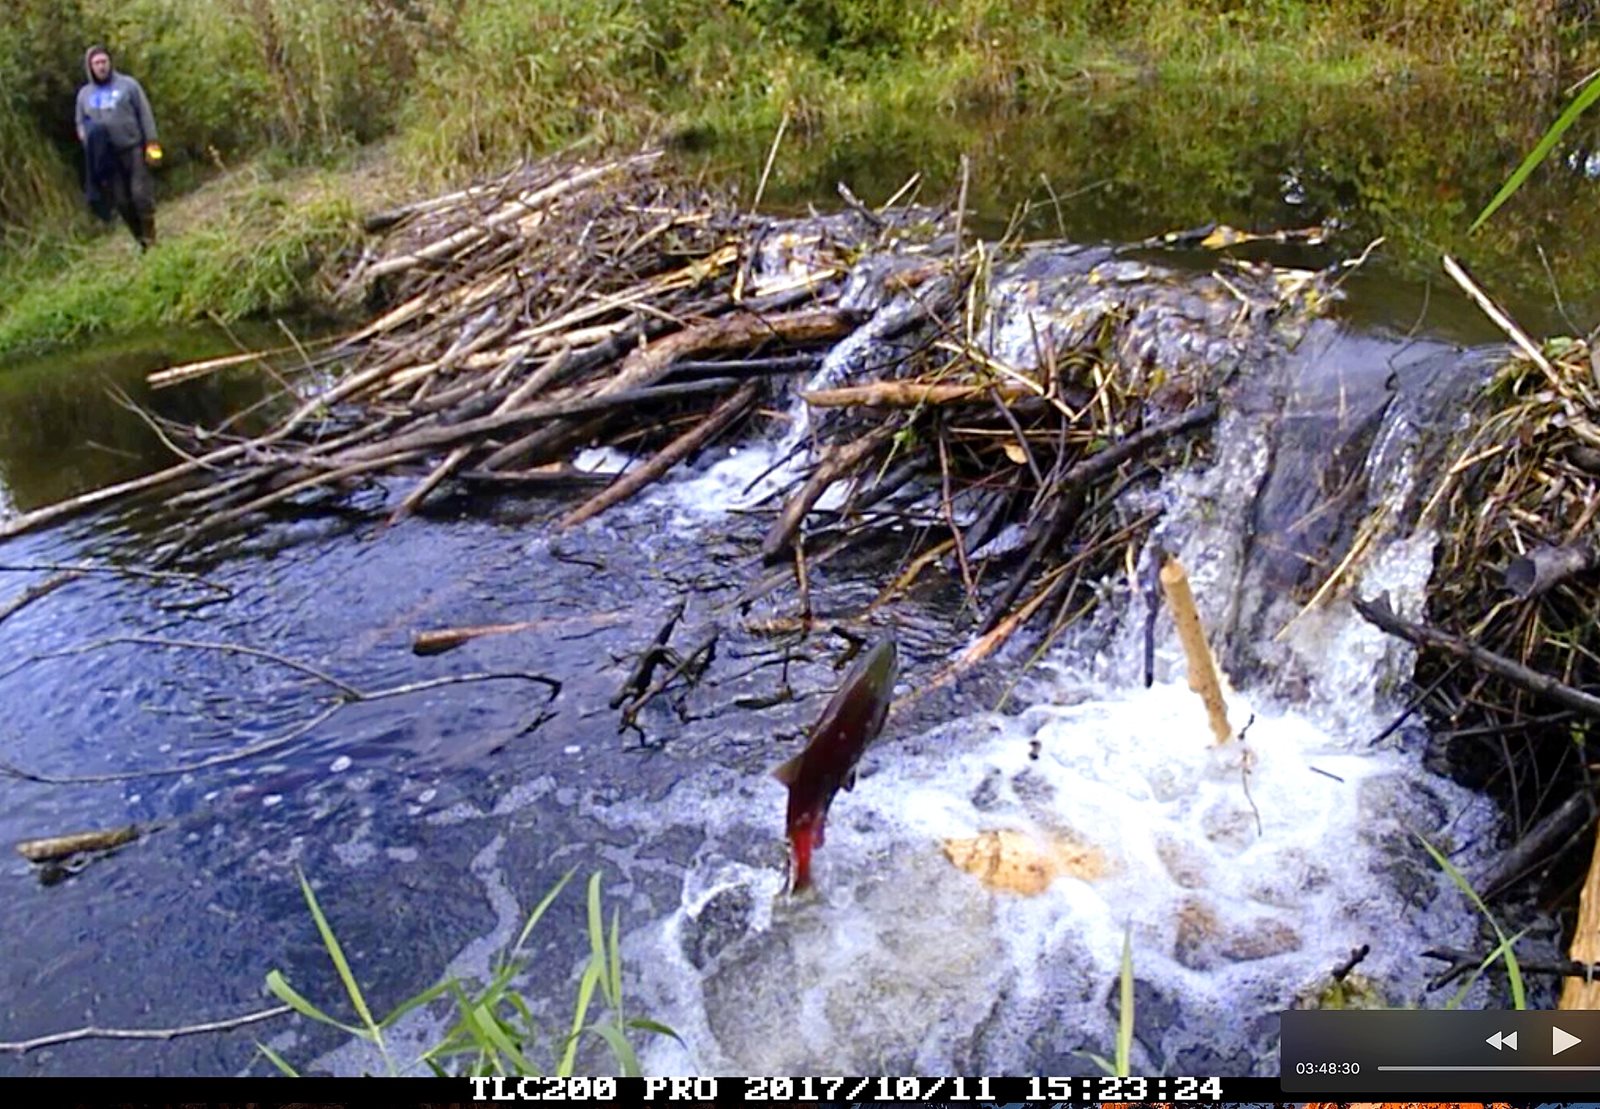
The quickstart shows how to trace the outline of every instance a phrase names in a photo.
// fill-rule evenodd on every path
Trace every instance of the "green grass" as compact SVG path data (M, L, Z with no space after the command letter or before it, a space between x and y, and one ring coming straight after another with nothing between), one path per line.
M253 315L292 311L317 300L312 283L323 260L358 241L357 202L332 179L319 177L289 185L277 181L245 182L219 187L208 206L157 210L158 245L141 256L121 226L95 236L64 234L43 238L25 252L13 252L0 268L0 280L22 292L0 309L0 353L64 343L99 333L118 333L208 319L230 321Z
M1115 1043L1114 1058L1108 1059L1098 1054L1087 1052L1083 1053L1107 1074L1124 1078L1131 1074L1131 1057L1134 1022L1134 977L1131 950L1131 928L1125 928L1119 977L1119 1014Z
M1513 947L1524 933L1520 932L1508 937L1471 884L1441 851L1418 833L1418 839L1435 862L1470 901L1490 926L1499 943L1467 979L1445 1008L1456 1009L1479 976L1497 961L1504 961L1514 1008L1521 1011L1527 1008L1525 986Z
M601 876L597 871L588 882L586 922L590 951L564 1031L543 1036L528 1001L511 987L524 970L523 951L537 924L573 875L570 870L531 912L514 945L497 959L490 980L477 988L456 978L445 979L401 1003L380 1020L376 1018L340 945L307 880L300 874L302 892L357 1020L341 1020L318 1007L291 986L279 970L270 971L265 981L269 991L305 1018L337 1028L376 1047L390 1076L412 1074L424 1068L438 1075L571 1075L577 1063L580 1044L587 1035L603 1041L622 1076L638 1076L642 1071L629 1034L641 1032L677 1037L670 1028L646 1018L625 1016L620 949L620 913L613 908L608 932L602 908ZM423 1006L447 999L453 1003L457 1020L441 1040L412 1060L395 1057L383 1035L403 1016ZM298 1077L298 1070L278 1052L258 1043L259 1050L284 1074ZM602 1020L589 1018L597 995L608 1011Z

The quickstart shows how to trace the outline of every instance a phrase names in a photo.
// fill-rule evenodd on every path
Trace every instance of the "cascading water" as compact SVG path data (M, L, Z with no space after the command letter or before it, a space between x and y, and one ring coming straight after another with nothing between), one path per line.
M686 826L700 833L683 866L680 904L626 940L643 1008L678 1030L684 1042L659 1041L646 1058L648 1071L734 1073L1084 1073L1112 1048L1123 936L1130 942L1135 981L1135 1072L1272 1073L1278 1011L1317 993L1357 947L1371 948L1360 968L1381 1004L1425 1004L1423 948L1469 943L1479 921L1416 840L1424 835L1469 872L1496 819L1487 802L1419 769L1417 751L1370 744L1389 719L1411 652L1360 620L1343 600L1304 611L1288 600L1284 558L1330 567L1351 545L1349 518L1311 534L1287 526L1315 507L1274 502L1342 466L1361 479L1347 511L1405 499L1421 457L1419 428L1438 422L1449 398L1477 381L1472 361L1355 335L1322 321L1281 356L1250 365L1214 433L1215 457L1143 494L1164 516L1155 542L1187 564L1218 654L1243 682L1227 703L1240 742L1213 747L1200 700L1188 688L1170 619L1158 621L1154 684L1141 683L1145 596L1123 577L1103 582L1100 612L1049 653L1006 712L971 712L918 732L893 730L869 753L859 786L836 804L814 898L788 899L776 849L784 791L775 781L715 768L684 779L663 800L595 805L596 817L636 841L635 858L672 853L656 845ZM1093 250L1032 257L995 282L995 304L1015 295L1081 298L1055 320L1088 327L1094 280L1146 281L1151 269ZM1432 563L1432 536L1391 528L1352 561L1351 584L1361 594L1389 593L1402 611L1418 611ZM773 449L748 445L660 495L703 527L728 507L725 497L789 455L799 431ZM992 350L1022 365L1044 330L1036 313L1023 330L1017 313L990 326ZM1208 347L1175 324L1158 333L1220 365L1240 354L1223 336ZM815 384L838 382L869 344L839 347ZM1029 893L990 888L1016 866ZM906 303L879 308L880 335ZM804 406L794 406L791 427L807 428Z

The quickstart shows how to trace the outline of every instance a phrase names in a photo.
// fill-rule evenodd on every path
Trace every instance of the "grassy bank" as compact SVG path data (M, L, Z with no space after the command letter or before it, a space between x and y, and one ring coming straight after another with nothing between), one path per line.
M1075 6L1032 0L474 0L218 0L211 10L177 0L13 0L14 11L0 31L0 135L16 153L0 170L0 282L23 291L0 308L0 352L136 325L281 310L307 298L317 259L353 241L352 212L373 202L369 158L356 167L353 155L383 141L385 176L421 188L458 180L585 138L602 145L668 138L725 144L771 133L785 115L795 136L857 133L894 114L945 117L979 106L1045 115L1093 90L1137 88L1153 79L1219 83L1244 74L1310 84L1376 86L1426 73L1552 77L1597 55L1586 14L1563 19L1553 0L1334 0L1095 0ZM74 181L77 153L66 107L80 78L83 43L106 40L150 92L167 150L161 247L135 266L120 232L97 236L87 229ZM280 172L224 172L240 164L277 167ZM203 186L181 204L169 200Z
M132 239L119 226L104 234L41 235L10 255L0 269L0 284L17 291L0 307L0 353L24 351L72 341L93 334L112 334L209 319L227 322L258 314L293 312L315 307L323 298L315 277L324 262L350 247L360 238L358 211L368 200L359 187L366 179L350 172L300 170L280 180L246 169L220 178L158 212L158 226L174 230L146 255L139 255Z

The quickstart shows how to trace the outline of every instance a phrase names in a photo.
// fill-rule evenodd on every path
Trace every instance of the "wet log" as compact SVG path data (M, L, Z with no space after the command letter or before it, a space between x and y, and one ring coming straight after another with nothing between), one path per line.
M821 363L823 355L809 353L793 355L780 355L763 358L720 360L722 361L681 360L674 363L670 375L672 379L703 376L747 376L758 377L812 371Z
M82 852L107 850L118 847L138 839L141 833L135 824L115 829L84 832L22 841L16 844L16 851L30 862L43 863L68 857Z
M1590 718L1600 719L1600 698L1565 684L1456 635L1406 620L1393 612L1386 599L1355 599L1354 606L1363 617L1381 629L1419 646L1433 647L1470 662L1482 669L1505 679L1527 691L1544 697Z
M1594 795L1589 789L1579 789L1556 809L1541 819L1498 857L1493 864L1474 880L1473 886L1485 900L1492 899L1512 883L1531 872L1563 849L1564 845L1582 832L1594 821L1596 810Z
M1187 661L1188 683L1191 689L1202 697L1215 740L1219 744L1226 743L1232 736L1215 661L1205 637L1187 575L1180 561L1176 557L1168 559L1160 572L1159 579L1173 615Z
M614 479L612 474L578 469L566 463L557 463L533 469L512 471L486 471L479 469L463 469L457 476L460 481L482 485L512 488L555 488L609 484Z
M812 475L788 501L764 539L761 550L763 561L770 565L786 557L807 514L831 485L854 470L894 433L893 426L884 425L852 442L831 448Z
M703 420L675 439L643 465L621 477L611 485L562 517L555 525L557 531L574 527L627 499L649 484L657 480L680 461L692 454L724 431L754 403L759 390L758 383L748 381Z
M1528 599L1539 595L1579 574L1600 566L1600 551L1588 544L1575 544L1561 547L1547 545L1532 549L1524 556L1513 560L1504 570L1504 585L1520 599Z
M609 612L584 616L545 618L501 624L448 628L417 632L413 637L411 649L417 656L430 656L445 653L478 638L565 627L584 626L595 628L617 625L632 618L628 613Z

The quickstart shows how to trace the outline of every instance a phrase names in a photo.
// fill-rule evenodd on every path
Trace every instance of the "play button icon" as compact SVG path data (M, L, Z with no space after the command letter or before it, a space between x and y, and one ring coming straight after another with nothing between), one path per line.
M1552 1026L1552 1055L1557 1055L1583 1041L1579 1037L1575 1036L1556 1026Z

